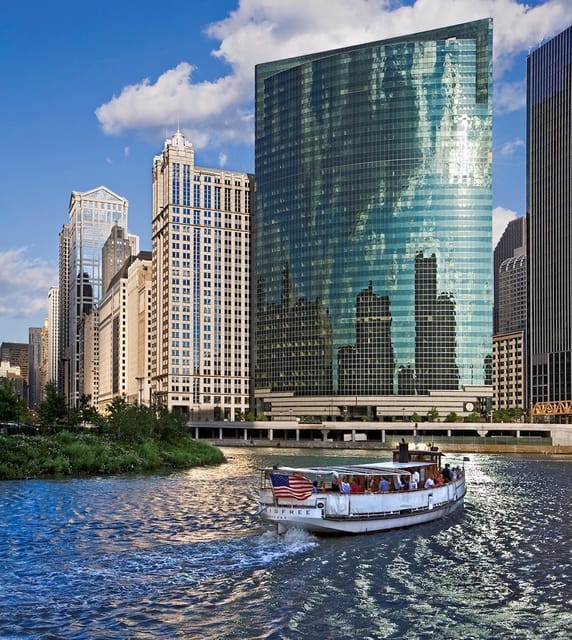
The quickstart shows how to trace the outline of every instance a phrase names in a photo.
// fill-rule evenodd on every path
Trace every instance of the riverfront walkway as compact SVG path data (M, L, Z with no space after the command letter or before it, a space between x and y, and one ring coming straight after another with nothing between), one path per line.
M391 450L403 439L412 446L423 447L432 445L451 452L572 454L572 425L562 425L515 423L436 423L425 422L416 424L409 422L328 422L304 424L293 421L225 422L193 422L188 424L195 438L207 440L218 446L282 447L295 448Z

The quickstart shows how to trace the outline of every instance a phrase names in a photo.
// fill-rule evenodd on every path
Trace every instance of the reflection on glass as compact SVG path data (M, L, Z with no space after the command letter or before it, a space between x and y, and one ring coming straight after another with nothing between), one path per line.
M492 338L491 216L491 70L492 23L488 19L425 33L259 65L256 70L256 154L257 200L255 236L256 320L255 324L256 388L302 395L354 394L359 395L425 394L432 389L458 389L461 385L486 383Z

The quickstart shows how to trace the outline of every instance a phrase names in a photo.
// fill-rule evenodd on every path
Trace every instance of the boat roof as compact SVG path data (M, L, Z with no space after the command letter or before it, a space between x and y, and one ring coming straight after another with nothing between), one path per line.
M371 463L356 465L324 466L316 467L293 467L277 465L270 467L265 467L263 471L291 474L297 473L302 474L325 475L365 475L369 476L374 475L405 475L416 469L423 467L432 466L433 462L418 461L402 462L386 461L388 462Z

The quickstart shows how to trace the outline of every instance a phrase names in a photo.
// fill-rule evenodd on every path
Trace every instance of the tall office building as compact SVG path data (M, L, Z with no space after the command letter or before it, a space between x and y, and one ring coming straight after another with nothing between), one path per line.
M70 358L69 354L70 332L69 285L70 287L70 224L64 224L59 234L59 311L58 334L58 388L61 393L64 393L69 403L70 385Z
M572 26L530 53L527 60L527 174L529 315L528 338L529 372L529 401L531 405L541 402L572 400L572 282L572 164L569 159L572 146Z
M491 394L492 322L491 72L492 20L483 20L397 38L261 64L256 67L256 164L257 200L254 239L255 384L258 409L275 417L285 417L287 396L299 399L289 403L304 413L329 413L322 398L330 395L334 415L401 415L427 406L427 397L435 393L457 398L456 410L462 414L482 407Z
M44 397L44 390L47 380L48 342L48 322L46 318L43 326L37 328L33 327L29 328L29 374L28 397L28 407L33 410L37 410Z
M151 351L152 355L152 400L194 420L237 419L249 409L250 360L249 356L250 234L251 203L254 186L253 176L243 173L199 167L195 165L193 144L178 132L166 141L163 152L155 158L153 166L152 253L153 266Z
M128 203L126 199L119 196L103 186L86 192L72 191L69 204L69 223L65 225L60 236L60 305L66 305L62 311L65 316L65 324L60 328L62 336L67 333L67 342L60 345L60 351L68 372L69 402L74 407L84 392L80 385L84 374L84 366L83 359L84 345L80 342L83 334L82 324L84 316L91 313L102 297L103 287L102 249L114 226L118 226L127 229ZM62 287L67 287L64 294Z
M493 395L492 410L515 408L526 409L526 374L525 355L527 312L527 268L526 245L526 218L517 218L508 224L494 251L494 282Z
M502 263L506 260L516 256L526 254L526 218L523 216L510 221L506 227L494 250L493 257L494 287L493 330L493 335L503 331L499 326L499 315L500 311L499 306L503 297L499 295L499 277Z
M127 234L126 230L116 224L112 229L102 249L102 295L105 295L111 281L115 276L123 267L128 258L135 255L139 252L139 237Z
M29 381L29 343L2 342L0 345L0 362L9 362L14 367L19 367L20 373L27 385Z
M59 287L54 286L49 288L48 297L48 351L47 374L47 382L58 383L59 367L60 363L59 342L60 333L59 324L60 316Z
M150 394L151 386L151 367L152 359L150 345L151 336L152 282L152 255L150 251L140 251L129 266L127 273L127 309L126 313L127 327L127 402L149 405L151 400Z
M29 376L29 347L28 343L22 343L2 342L0 345L0 367L2 370L2 376L10 378L18 397L28 402Z
M508 333L516 331L524 331L526 327L527 309L526 303L527 293L527 266L526 253L522 252L503 261L500 266L498 276L498 294L499 328L498 333Z

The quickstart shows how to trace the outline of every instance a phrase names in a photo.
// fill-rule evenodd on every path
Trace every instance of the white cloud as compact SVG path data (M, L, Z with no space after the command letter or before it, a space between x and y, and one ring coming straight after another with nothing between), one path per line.
M517 218L518 216L516 212L502 207L496 207L493 211L493 249L496 247L509 222Z
M222 169L223 168L226 166L228 159L228 155L222 152L219 155L219 165Z
M147 78L136 84L124 87L121 92L95 111L104 133L114 135L130 129L144 130L163 138L165 124L180 122L180 129L193 140L195 147L218 146L224 143L253 143L253 68L257 63L420 31L492 16L494 20L494 38L495 74L498 79L510 68L516 56L534 47L544 38L551 37L572 21L572 3L568 0L547 0L534 8L518 0L417 0L406 2L386 0L290 0L286 2L271 0L241 0L237 8L221 21L207 26L204 33L220 42L213 54L230 66L229 74L211 81L193 82L193 64L182 60L175 68L166 70L154 81ZM500 85L497 95L500 110L523 107L522 85Z
M515 139L504 143L500 149L501 156L505 157L509 157L513 155L517 150L525 146L525 141L519 137Z
M494 108L497 115L513 112L521 109L526 106L526 80L516 82L508 83L497 82L494 88Z
M0 252L0 316L16 318L30 318L47 310L47 297L49 288L58 282L58 271L43 260L28 257L26 247L14 250Z

